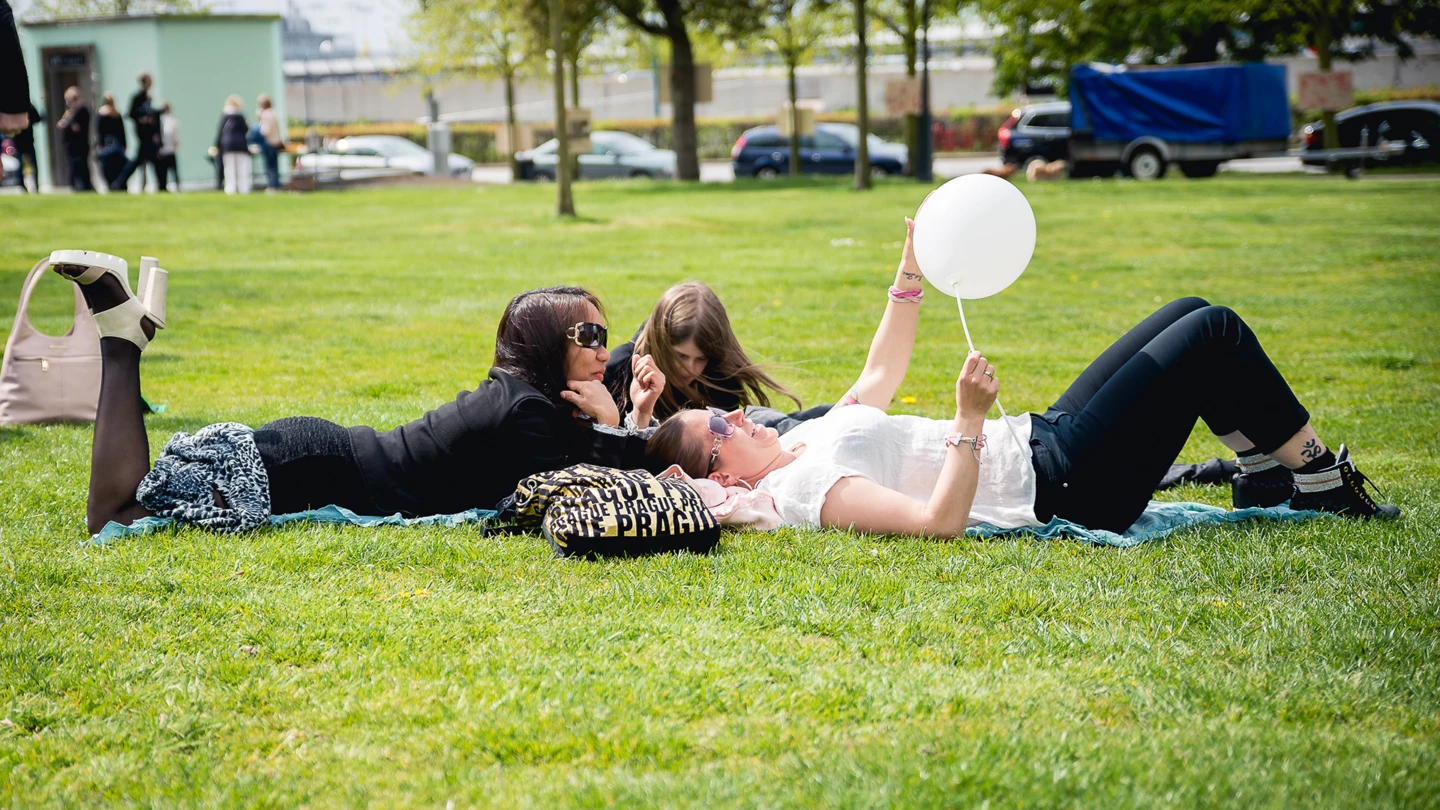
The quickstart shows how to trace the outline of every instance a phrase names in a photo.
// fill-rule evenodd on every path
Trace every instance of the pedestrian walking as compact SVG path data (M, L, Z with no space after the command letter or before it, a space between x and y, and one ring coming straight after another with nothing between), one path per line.
M249 126L242 110L243 100L233 94L227 98L217 130L215 146L221 157L224 176L224 190L226 194L248 194L252 190L251 157L247 138Z
M267 192L274 193L280 191L279 164L279 155L284 147L284 140L279 120L268 95L262 93L257 99L257 116L260 139L260 146L267 183Z
M88 106L84 104L78 87L72 86L65 90L66 110L55 126L61 132L69 169L71 188L78 192L94 191L90 171L89 158L91 147L91 114Z
M126 162L127 138L123 120L116 106L113 94L106 91L102 96L102 104L97 111L97 146L96 157L101 169L107 189L114 185L124 169Z
M173 115L171 106L167 101L160 108L161 145L159 151L159 186L162 191L166 190L168 180L173 173L174 187L175 192L180 192L180 180L178 174L177 150L180 144L178 136L180 123Z
M126 164L120 175L111 185L112 190L124 190L132 174L139 168L141 176L140 186L142 193L146 184L144 168L147 163L158 173L157 159L160 142L159 113L152 104L149 90L152 85L152 77L148 72L141 72L138 77L139 89L132 95L128 112L134 128L137 142L135 155Z

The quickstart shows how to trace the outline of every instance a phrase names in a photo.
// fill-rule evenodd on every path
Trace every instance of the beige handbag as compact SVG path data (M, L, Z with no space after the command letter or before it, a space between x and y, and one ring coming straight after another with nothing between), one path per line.
M74 285L75 315L71 328L62 336L55 337L42 334L29 322L28 309L32 293L50 266L46 258L35 265L25 280L13 327L8 338L0 368L0 425L28 423L93 421L96 416L101 380L100 337L78 285Z

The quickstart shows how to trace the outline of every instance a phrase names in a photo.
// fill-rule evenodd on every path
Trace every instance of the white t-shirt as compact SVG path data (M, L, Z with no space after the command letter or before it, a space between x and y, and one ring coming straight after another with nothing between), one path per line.
M918 500L928 501L940 476L948 451L943 438L953 432L953 421L889 414L877 408L857 404L834 409L823 417L805 422L779 438L787 451L803 443L806 449L794 462L768 474L756 488L773 496L780 515L787 525L819 527L821 510L827 493L843 477L862 477ZM988 523L1003 529L1039 525L1034 512L1036 481L1029 443L1032 425L1028 414L984 422L987 444L982 450L978 486L967 524Z

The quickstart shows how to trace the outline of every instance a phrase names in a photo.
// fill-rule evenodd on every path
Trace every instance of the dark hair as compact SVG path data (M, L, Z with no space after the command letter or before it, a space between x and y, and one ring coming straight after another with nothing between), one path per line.
M647 441L645 453L647 457L657 460L665 465L678 464L690 477L698 479L707 475L709 458L706 447L701 443L691 441L687 443L687 429L680 416L687 412L682 410L665 420Z
M568 348L573 342L567 336L567 331L577 323L588 321L587 302L603 313L603 308L595 295L579 287L551 287L521 293L511 300L502 316L497 331L494 367L534 387L556 404L565 405L559 394L568 389L565 370Z

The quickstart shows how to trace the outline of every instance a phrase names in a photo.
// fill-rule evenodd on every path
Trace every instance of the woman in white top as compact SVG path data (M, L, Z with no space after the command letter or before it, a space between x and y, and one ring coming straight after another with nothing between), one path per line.
M828 414L781 435L745 419L743 411L682 411L666 421L649 441L647 453L663 463L677 463L690 475L769 492L786 524L924 536L955 537L979 522L1005 528L1043 525L1055 516L1098 529L1125 531L1143 511L1153 490L1183 448L1198 418L1240 457L1233 493L1236 506L1268 506L1290 501L1292 507L1363 517L1398 517L1399 509L1374 503L1344 445L1334 454L1319 440L1304 410L1247 326L1232 310L1189 297L1162 307L1097 358L1045 414L986 420L999 388L995 367L976 351L967 357L956 385L956 413L952 421L885 414L906 374L913 349L923 279L908 234L890 298L859 379Z

